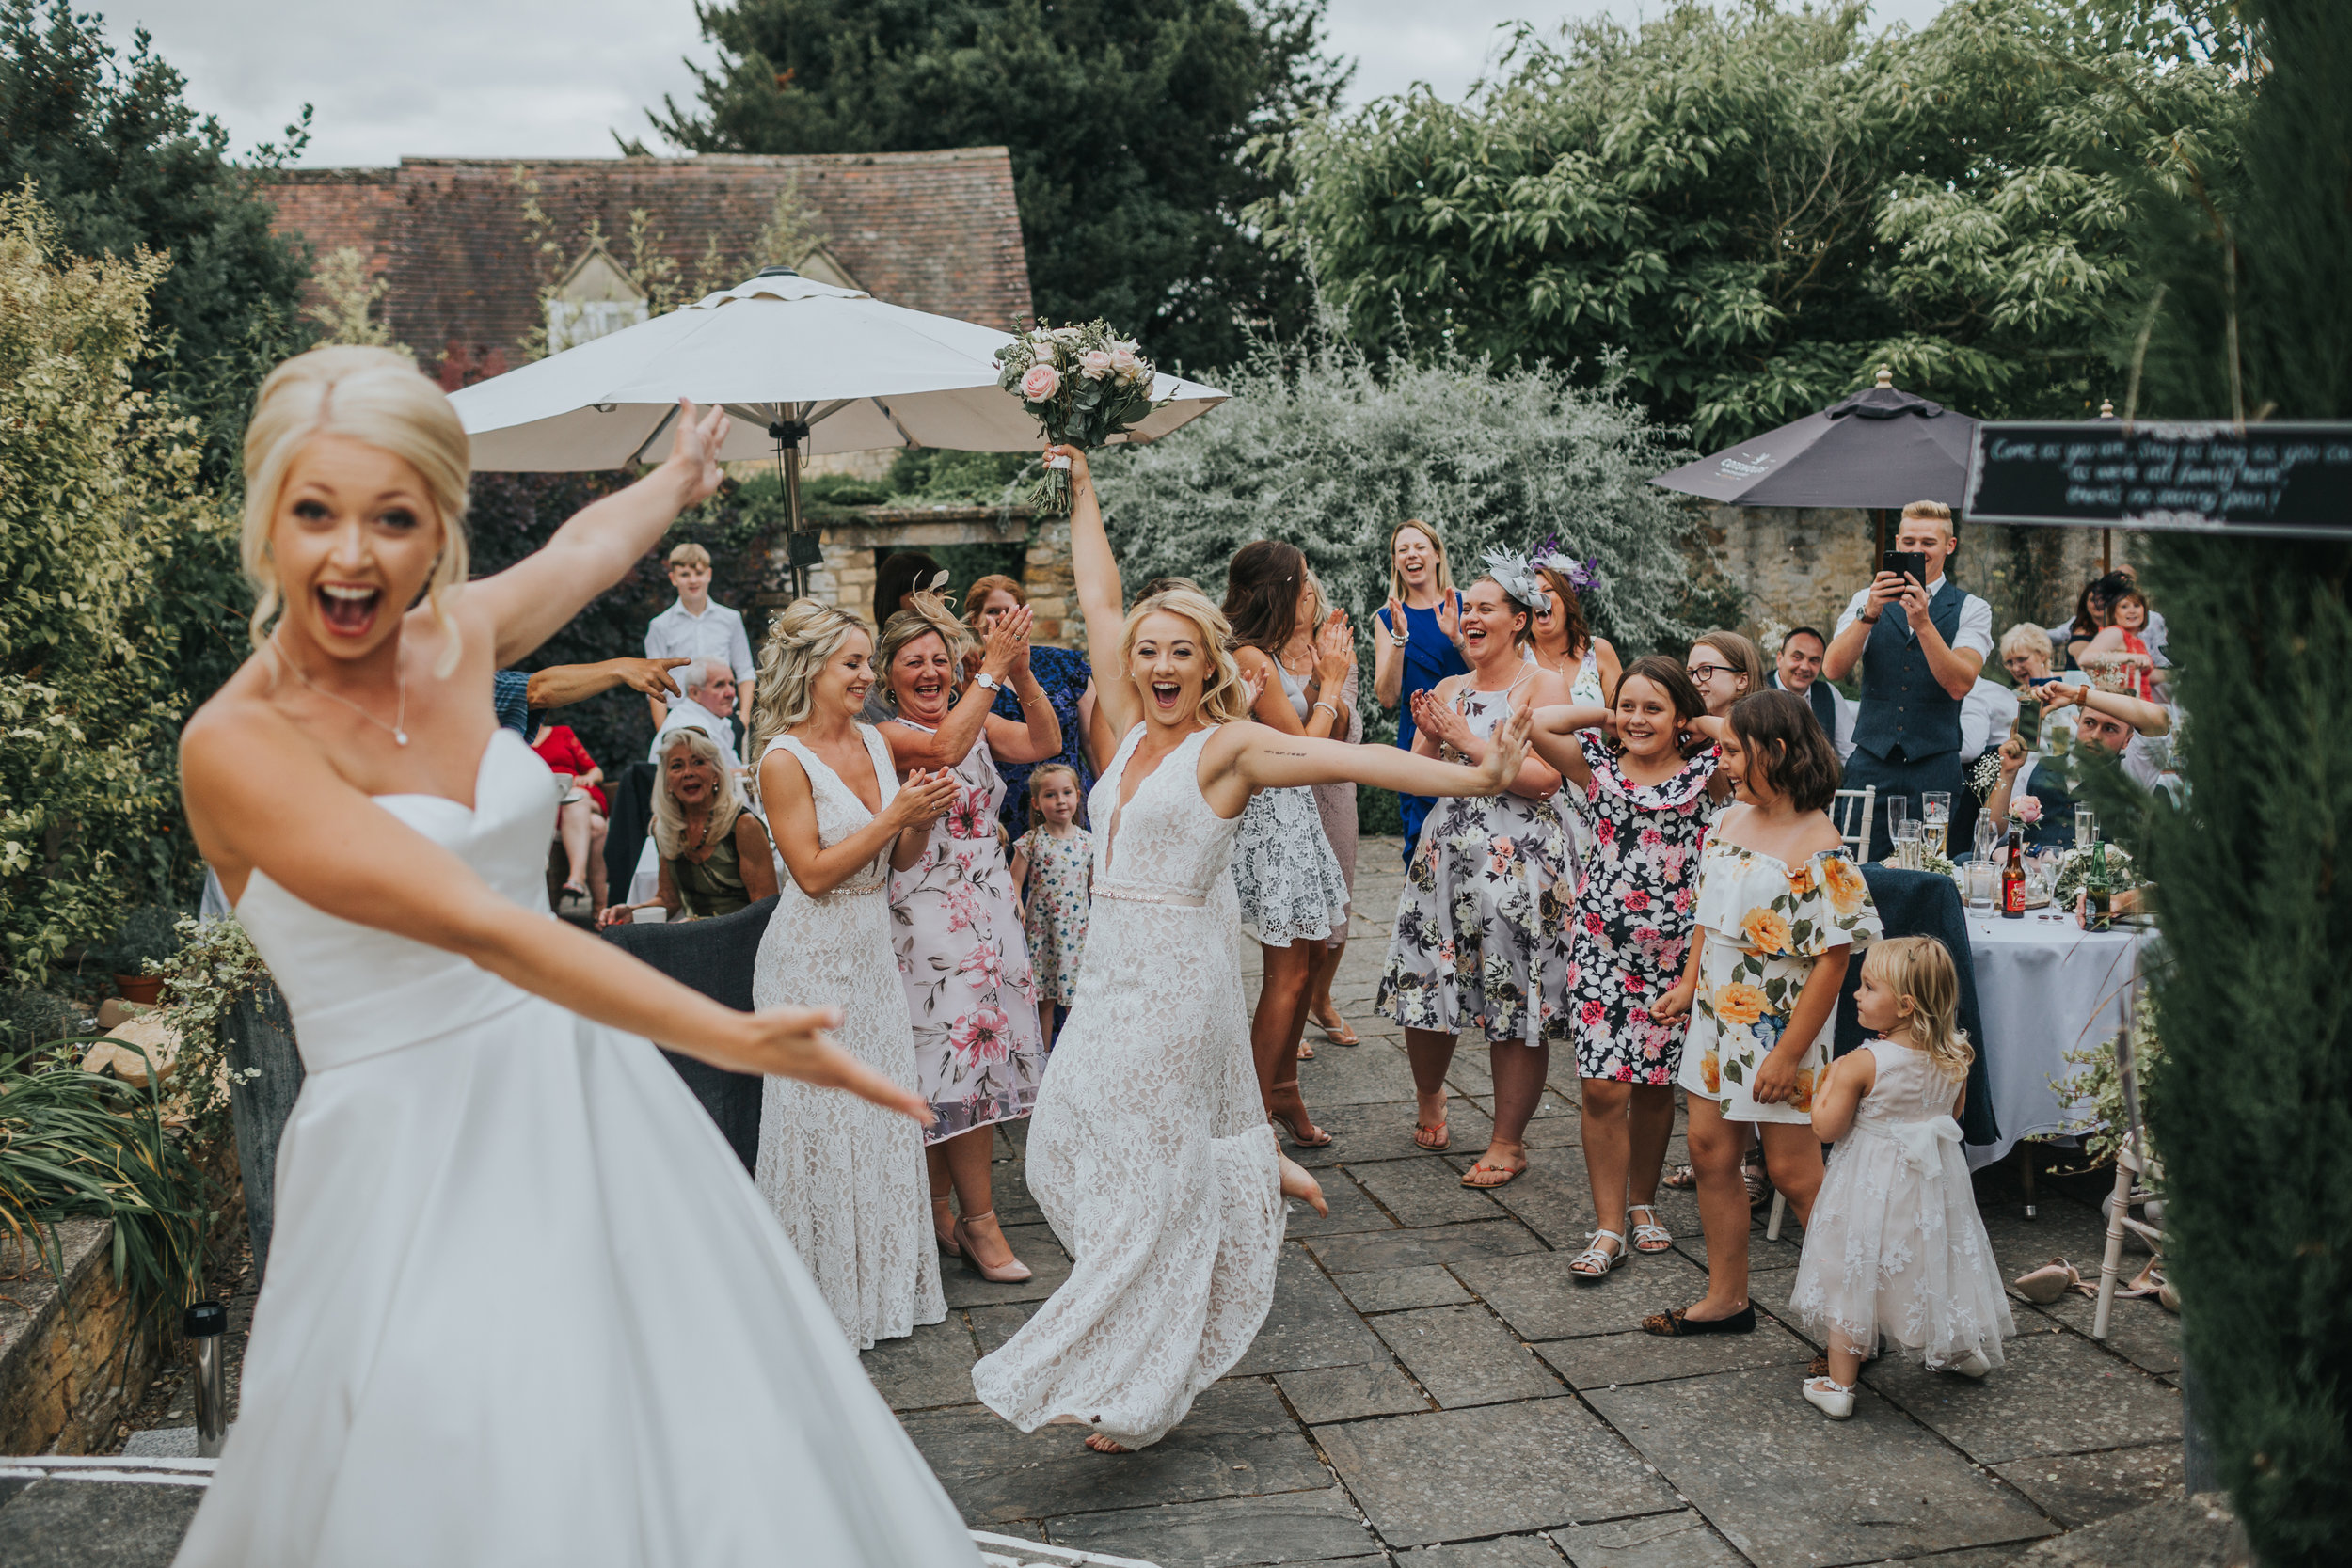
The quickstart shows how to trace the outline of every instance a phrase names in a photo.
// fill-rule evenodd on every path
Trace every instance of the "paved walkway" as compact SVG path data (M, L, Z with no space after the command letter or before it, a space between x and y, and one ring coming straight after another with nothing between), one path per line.
M1452 1072L1454 1148L1434 1156L1412 1144L1412 1088L1400 1034L1371 1011L1401 870L1394 841L1365 842L1354 935L1336 991L1363 1046L1321 1049L1302 1073L1309 1103L1338 1142L1310 1155L1332 1207L1327 1220L1294 1204L1274 1307L1252 1350L1163 1443L1133 1456L1095 1455L1068 1426L1024 1436L974 1402L968 1372L1065 1277L1069 1264L1025 1191L1018 1134L999 1140L998 1208L1034 1281L995 1286L947 1260L948 1321L867 1353L864 1363L974 1527L1189 1568L1312 1562L1335 1568L1705 1568L1743 1563L1791 1568L1909 1559L1950 1568L2009 1564L2040 1540L2182 1491L2173 1322L2152 1301L2121 1301L2108 1342L2089 1339L2090 1302L2076 1297L2045 1311L2018 1303L2009 1366L1979 1385L1882 1362L1851 1422L1828 1423L1798 1396L1804 1364L1818 1348L1774 1323L1747 1337L1663 1341L1639 1332L1640 1316L1699 1294L1705 1249L1690 1196L1667 1194L1661 1217L1679 1237L1676 1251L1632 1261L1597 1287L1572 1284L1565 1266L1592 1225L1570 1060L1562 1054L1531 1136L1534 1169L1493 1196L1461 1189L1456 1177L1480 1152L1491 1105L1485 1049L1465 1049ZM2026 1222L2005 1171L1976 1183L2005 1277L2058 1253L2095 1268L2106 1178L2042 1182L2041 1219ZM1758 1307L1785 1305L1799 1248L1754 1238Z

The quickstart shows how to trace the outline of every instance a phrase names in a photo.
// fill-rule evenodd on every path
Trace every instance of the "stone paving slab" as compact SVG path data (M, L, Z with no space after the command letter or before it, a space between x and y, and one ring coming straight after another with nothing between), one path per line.
M1375 1330L1424 1389L1445 1409L1549 1397L1562 1390L1549 1370L1482 1305L1434 1307L1384 1315L1372 1322Z
M1034 1272L1031 1279L1016 1283L996 1283L986 1280L961 1258L941 1256L942 1284L946 1303L950 1309L1010 1302L1042 1302L1070 1276L1071 1264L1049 1226L1040 1224L1004 1227L1004 1234L1014 1254Z
M1358 1184L1404 1227L1416 1227L1456 1222L1501 1218L1502 1213L1490 1195L1462 1186L1460 1173L1445 1160L1395 1160L1347 1168Z
M2069 1529L2102 1520L2129 1510L2182 1496L2185 1460L2179 1443L2164 1442L2147 1446L2099 1452L2039 1457L1994 1466L1995 1471Z
M167 1568L204 1494L201 1489L173 1485L103 1483L40 1479L0 1494L0 1562L11 1568Z
M1399 1568L1562 1568L1563 1556L1545 1534L1536 1533L1500 1537L1481 1542L1430 1546L1400 1553L1394 1558Z
M2153 1297L2119 1298L2112 1301L2108 1338L2102 1344L2150 1372L2170 1375L2181 1370L2178 1321ZM2071 1291L2047 1307L2030 1308L2088 1337L2095 1322L2095 1299ZM2146 1258L2126 1256L2126 1278L2138 1272ZM2026 1307L2012 1298L2012 1309L2019 1311L2021 1327ZM2095 1267L2087 1276L2095 1284Z
M1041 1303L1013 1303L973 1307L968 1314L981 1356L993 1354L1013 1336L1036 1311Z
M1759 1568L1813 1568L2029 1540L2057 1528L2033 1506L1865 1387L1851 1420L1832 1423L1804 1402L1786 1369L1762 1369L1585 1392L1593 1407Z
M1412 1101L1416 1092L1408 1060L1401 1049L1380 1043L1370 1036L1357 1048L1318 1047L1316 1058L1301 1065L1301 1088L1310 1107Z
M1499 1314L1522 1339L1533 1341L1637 1331L1642 1317L1668 1306L1685 1305L1705 1291L1705 1276L1697 1267L1675 1252L1638 1257L1597 1283L1581 1283L1568 1268L1572 1253L1546 1252L1508 1259L1464 1261L1452 1272Z
M1531 1150L1529 1170L1503 1188L1491 1190L1486 1196L1538 1234L1556 1250L1580 1251L1596 1227L1590 1182L1580 1148L1570 1147ZM1460 1166L1466 1170L1473 1161L1463 1157Z
M2074 1452L2181 1439L2179 1391L2072 1333L2044 1331L2006 1340L2007 1363L1979 1382L1927 1370L1915 1361L1890 1354L1865 1370L1862 1379L1869 1386L1982 1465L1996 1465L2027 1456Z
M1575 1399L1563 1397L1493 1407L1394 1417L1313 1430L1316 1440L1385 1543L1392 1546L1424 1545L1661 1511L1676 1505L1673 1494L1613 1433Z
M1665 1338L1640 1331L1545 1342L1533 1348L1574 1387L1585 1389L1660 1381L1756 1367L1784 1366L1801 1370L1816 1354L1812 1346L1775 1323L1761 1320L1754 1334Z
M1672 1513L1594 1525L1565 1527L1548 1533L1575 1568L1744 1568L1745 1560L1708 1526L1703 1516L1692 1510Z
M1380 1233L1309 1238L1305 1243L1323 1267L1334 1275L1414 1266L1453 1263L1543 1250L1543 1243L1526 1228L1509 1218Z
M1323 1190L1328 1214L1320 1216L1303 1203L1289 1202L1286 1234L1291 1239L1395 1229L1398 1226L1359 1184L1344 1166L1328 1165L1312 1173ZM1285 1152L1297 1153L1286 1146Z
M1335 1282L1358 1313L1369 1314L1454 1304L1471 1300L1470 1293L1446 1269L1433 1265L1336 1275Z
M917 1327L909 1337L882 1341L860 1354L861 1365L894 1411L967 1404L975 1399L970 1371L978 1355L973 1334L961 1312L951 1310L946 1323Z
M1431 1402L1393 1360L1384 1357L1374 1363L1279 1373L1275 1380L1302 1421L1314 1425L1427 1410Z
M1264 1325L1228 1377L1244 1377L1363 1363L1383 1357L1381 1343L1306 1252L1297 1244L1286 1244L1278 1266L1275 1298Z
M1375 1544L1343 1489L1331 1485L1321 1489L1197 1503L1166 1505L1057 1516L1044 1521L1046 1532L1053 1544L1149 1560L1168 1568L1251 1568L1263 1564L1323 1562L1352 1558L1361 1560Z
M995 1523L1136 1507L1326 1488L1331 1478L1266 1379L1231 1379L1205 1390L1182 1423L1161 1442L1134 1454L1100 1454L1085 1447L1083 1427L1053 1424L1025 1435L981 1405L907 1414L901 1422L969 1524L990 1529Z
M1315 1150L1292 1150L1292 1157L1307 1168L1316 1169L1343 1163L1352 1165L1373 1162L1429 1157L1429 1153L1411 1142L1415 1102L1409 1098L1393 1101L1327 1104L1316 1101L1308 1085L1309 1103L1318 1124L1335 1136L1333 1145Z

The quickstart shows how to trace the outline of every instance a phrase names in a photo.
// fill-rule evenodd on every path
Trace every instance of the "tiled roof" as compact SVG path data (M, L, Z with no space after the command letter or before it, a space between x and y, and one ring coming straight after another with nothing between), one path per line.
M304 234L322 255L351 245L369 257L371 275L389 281L383 310L393 334L432 364L453 346L473 361L511 359L516 344L543 321L537 292L583 250L592 218L613 253L627 260L631 211L642 210L682 279L691 279L712 239L727 258L747 256L787 186L795 182L809 225L862 288L890 302L1004 329L1029 311L1028 281L1008 151L992 147L906 153L566 160L404 159L396 168L291 169L265 188L279 210L278 227ZM522 181L532 182L561 254L551 260L534 253Z

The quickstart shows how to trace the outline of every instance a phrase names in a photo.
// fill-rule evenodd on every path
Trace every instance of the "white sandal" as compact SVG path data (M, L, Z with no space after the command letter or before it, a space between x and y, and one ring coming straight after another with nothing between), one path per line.
M1650 1218L1645 1222L1636 1223L1632 1227L1632 1239L1635 1249L1645 1254L1656 1254L1670 1250L1674 1244L1672 1233L1657 1222L1654 1205L1629 1205L1629 1216L1635 1212L1646 1213Z
M1615 1230L1599 1229L1591 1234L1586 1247L1569 1260L1568 1271L1581 1283L1602 1279L1625 1259L1625 1237ZM1601 1250L1597 1243L1603 1237L1618 1241L1619 1249L1613 1253Z

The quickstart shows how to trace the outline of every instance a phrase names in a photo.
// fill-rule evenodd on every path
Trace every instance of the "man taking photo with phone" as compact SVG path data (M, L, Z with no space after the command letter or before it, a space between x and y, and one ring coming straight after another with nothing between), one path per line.
M1850 789L1876 785L1879 802L1905 797L1912 818L1921 816L1924 792L1961 790L1962 706L1993 648L1991 606L1949 582L1945 568L1956 550L1955 526L1948 506L1926 499L1905 506L1897 538L1869 586L1853 596L1822 659L1824 674L1841 680L1860 664L1862 689L1843 784ZM1883 809L1873 808L1867 858L1879 861L1892 847Z

